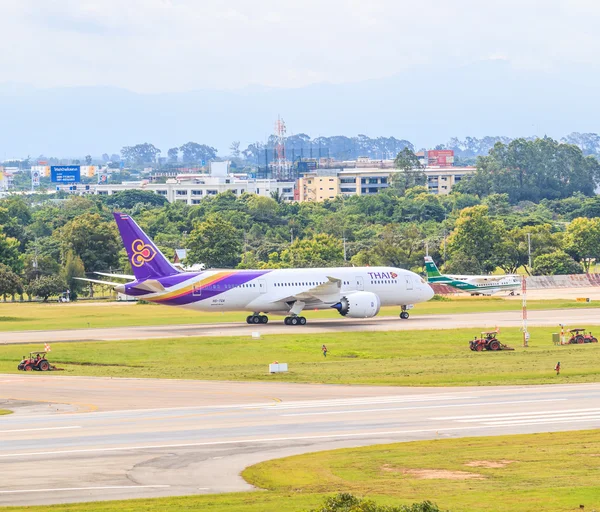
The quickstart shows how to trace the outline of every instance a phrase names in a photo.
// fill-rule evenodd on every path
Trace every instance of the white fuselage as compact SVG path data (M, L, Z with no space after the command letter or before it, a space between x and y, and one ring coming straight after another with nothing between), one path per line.
M430 286L418 275L406 270L389 267L343 267L336 268L257 270L209 270L199 273L190 273L190 278L168 287L162 292L151 293L141 297L146 300L175 305L196 310L208 311L213 310L232 311L267 312L287 314L294 302L303 301L306 309L327 309L339 302L341 298L359 292L370 292L377 295L382 306L396 305L405 306L430 300L434 293ZM169 297L191 287L194 289L194 300L179 304ZM303 298L320 286L331 291L326 293L318 292L316 297L310 296ZM332 280L339 280L339 286L329 286ZM215 284L201 284L218 278Z

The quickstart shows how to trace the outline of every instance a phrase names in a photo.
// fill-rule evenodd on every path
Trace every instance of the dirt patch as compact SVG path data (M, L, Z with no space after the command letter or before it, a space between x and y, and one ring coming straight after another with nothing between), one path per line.
M409 469L399 468L389 465L383 465L382 470L386 472L394 472L420 479L434 479L457 480L465 480L474 479L478 480L485 479L485 476L480 474L463 471L455 471L439 469Z
M505 467L509 464L517 462L513 460L500 460L496 461L476 460L477 461L472 461L465 464L465 466L472 467L484 468L488 468L492 469Z

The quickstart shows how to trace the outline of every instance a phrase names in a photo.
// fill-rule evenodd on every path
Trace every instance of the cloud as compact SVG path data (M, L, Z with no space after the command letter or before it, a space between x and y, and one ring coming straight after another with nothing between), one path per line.
M39 0L0 0L0 19L5 20L0 51L0 68L8 80L42 86L73 85L111 85L143 92L158 92L207 88L239 88L252 84L280 87L298 87L321 81L338 83L389 76L405 69L444 68L500 56L515 66L529 68L568 66L571 61L595 64L600 42L594 33L600 17L600 4L587 0L506 0L502 2L484 2L472 0L369 0L304 0L300 2L284 2L272 0L201 0Z

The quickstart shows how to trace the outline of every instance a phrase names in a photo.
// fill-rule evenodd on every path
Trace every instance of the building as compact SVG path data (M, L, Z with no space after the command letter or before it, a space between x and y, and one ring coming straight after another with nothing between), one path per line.
M396 169L376 168L354 168L350 169L320 169L306 174L298 180L297 188L298 192L297 200L301 202L319 202L334 198L338 196L369 195L376 194L389 187L394 175L402 171ZM435 167L431 168L427 167L423 170L427 178L427 187L431 193L443 195L448 194L454 185L460 181L464 176L475 172L475 167Z
M192 175L186 174L168 180L164 183L151 183L146 180L137 182L127 182L120 184L108 184L90 185L88 193L100 195L111 195L124 190L140 190L151 191L166 198L170 202L184 202L190 205L199 204L202 199L228 191L238 195L245 193L255 194L270 198L272 193L276 193L285 201L293 201L295 182L284 182L268 179L249 179L245 176L224 176ZM80 193L86 193L84 186L79 185L77 189L82 189Z

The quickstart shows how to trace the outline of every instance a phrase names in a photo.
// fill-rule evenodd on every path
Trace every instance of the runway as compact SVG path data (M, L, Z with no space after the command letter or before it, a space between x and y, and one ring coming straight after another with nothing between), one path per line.
M17 408L14 415L0 417L0 463L3 469L0 491L0 505L25 505L252 490L239 474L244 467L264 460L325 449L425 439L541 432L596 428L600 421L600 384L480 388L408 388L246 383L87 378L44 376L34 380L25 375L0 375L0 407L2 399L34 397L42 403ZM68 413L77 409L95 412ZM42 401L62 403L59 407ZM52 414L54 406L63 411Z
M253 332L258 332L262 335L297 333L319 333L353 331L392 331L483 327L481 328L508 327L521 327L522 323L521 311L503 311L495 312L413 316L408 320L401 320L397 317L378 317L367 319L348 319L344 318L311 320L304 326L285 326L282 320L275 317L269 324L249 325L245 323L231 323L184 325L146 326L40 331L25 331L3 332L0 337L0 344L15 344L24 343L101 341L131 339L149 339L181 337L214 336L251 336ZM573 309L529 311L529 326L557 326L561 323L574 326L600 325L600 308Z

